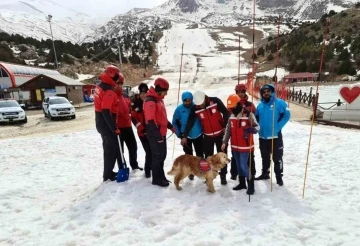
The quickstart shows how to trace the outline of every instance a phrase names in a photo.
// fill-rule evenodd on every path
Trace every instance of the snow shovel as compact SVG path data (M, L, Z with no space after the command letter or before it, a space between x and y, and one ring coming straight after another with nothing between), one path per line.
M124 158L121 144L120 140L120 136L118 135L117 135L119 147L122 162L121 167L123 168L119 169L119 170L117 174L117 182L124 182L128 180L129 178L129 169L126 164L126 162Z

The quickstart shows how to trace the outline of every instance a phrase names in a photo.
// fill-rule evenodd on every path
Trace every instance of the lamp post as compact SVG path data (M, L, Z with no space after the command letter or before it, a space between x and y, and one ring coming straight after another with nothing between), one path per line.
M51 23L52 15L48 15L46 18L49 23L50 27L51 34L53 46L53 48L55 59L55 63L57 70L58 68L58 64L56 52L54 41L53 36L52 28Z

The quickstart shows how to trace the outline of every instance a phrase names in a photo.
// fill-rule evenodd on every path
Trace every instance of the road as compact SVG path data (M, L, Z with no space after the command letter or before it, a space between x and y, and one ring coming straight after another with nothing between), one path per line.
M29 121L25 124L5 124L0 125L0 139L12 138L28 136L34 137L38 137L49 134L53 135L59 133L69 133L73 132L86 130L90 129L94 129L95 125L95 117L94 110L93 106L86 106L88 107L76 108L76 120L66 119L62 119L51 121L47 118L45 118L42 110L30 110L26 112Z

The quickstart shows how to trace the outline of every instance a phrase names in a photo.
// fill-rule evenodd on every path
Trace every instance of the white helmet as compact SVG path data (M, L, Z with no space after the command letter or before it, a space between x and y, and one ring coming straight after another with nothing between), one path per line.
M193 95L193 100L195 105L200 105L204 103L205 99L205 93L202 91L196 91Z

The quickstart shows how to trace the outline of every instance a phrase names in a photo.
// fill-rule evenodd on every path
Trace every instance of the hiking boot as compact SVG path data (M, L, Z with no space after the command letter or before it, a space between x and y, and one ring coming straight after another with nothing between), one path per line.
M247 187L245 181L245 176L239 176L239 185L238 185L232 189L236 191L237 190L239 190L246 189Z
M237 176L235 175L231 175L230 179L232 180L236 180Z
M221 183L221 185L227 185L226 175L220 175Z
M191 180L194 180L194 176L195 175L191 174L187 177Z
M247 192L245 192L249 195L253 195L255 192L254 183L254 179L248 180L250 179L247 179L248 187Z
M147 178L151 178L151 172L145 172L145 177Z
M258 177L253 180L266 180L270 179L269 173L263 173Z
M143 171L143 168L142 168L138 166L134 167L133 166L132 170L136 170L137 169L141 171Z
M116 176L115 177L105 178L104 177L103 182L105 182L109 180L111 181L115 181L117 179Z
M169 186L169 182L167 182L163 180L159 182L154 182L153 180L152 185L157 185L161 187L165 187Z
M283 183L282 176L276 176L277 183L279 186L283 186Z

